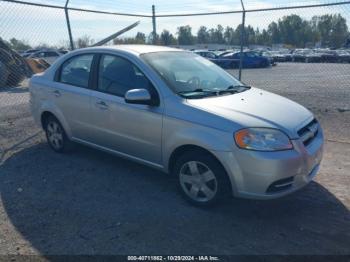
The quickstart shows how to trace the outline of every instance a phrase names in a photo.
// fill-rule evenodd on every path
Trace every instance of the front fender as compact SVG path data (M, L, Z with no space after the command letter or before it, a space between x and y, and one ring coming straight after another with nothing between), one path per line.
M227 132L213 128L207 127L192 123L176 119L164 119L162 146L163 158L163 163L165 168L168 169L169 161L172 153L178 148L182 146L188 145L192 145L197 146L209 151L232 151L233 135Z

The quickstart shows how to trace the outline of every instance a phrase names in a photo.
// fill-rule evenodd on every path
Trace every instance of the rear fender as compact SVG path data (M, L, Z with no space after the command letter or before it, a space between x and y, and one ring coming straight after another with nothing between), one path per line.
M70 128L64 116L59 108L53 103L49 101L44 101L46 102L43 102L40 108L40 120L42 115L45 112L49 112L53 114L59 121L63 127L68 137L70 138L72 137L72 133Z

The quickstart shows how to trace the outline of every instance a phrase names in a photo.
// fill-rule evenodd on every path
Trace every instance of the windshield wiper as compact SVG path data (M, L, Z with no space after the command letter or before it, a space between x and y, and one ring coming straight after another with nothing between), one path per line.
M181 91L177 93L181 95L186 95L192 93L203 93L199 95L201 96L206 95L217 95L217 91L201 89L202 88L200 88L193 90L191 90ZM199 96L196 94L192 95L189 96Z
M230 93L232 94L240 92L241 91L237 88L245 88L249 89L251 88L250 86L242 85L236 85L234 86L232 85L223 90L208 90L199 88L194 90L190 90L182 91L178 92L178 94L183 95L187 97L195 97L200 96L198 97L213 96L218 96L226 93ZM199 94L191 94L193 93L201 93Z
M250 89L251 87L252 86L244 85L231 85L224 90L231 90L237 88L241 88L239 87Z
M207 90L200 88L196 88L198 89L191 90L181 91L177 93L184 94L189 93L204 92L211 92L211 90Z
M236 85L234 86L232 85L223 90L217 91L218 96L219 95L227 93L231 93L232 94L240 92L241 91L237 88L241 88L241 87L249 89L251 88L250 86L240 85Z

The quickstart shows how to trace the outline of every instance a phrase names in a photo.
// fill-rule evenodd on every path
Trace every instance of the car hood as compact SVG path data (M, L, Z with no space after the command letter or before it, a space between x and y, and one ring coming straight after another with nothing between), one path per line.
M313 119L312 113L304 107L295 102L281 96L255 88L250 88L252 89L240 93L200 99L188 99L187 101L189 105L232 121L242 127L260 127L277 128L285 132L291 138L298 138L297 131Z

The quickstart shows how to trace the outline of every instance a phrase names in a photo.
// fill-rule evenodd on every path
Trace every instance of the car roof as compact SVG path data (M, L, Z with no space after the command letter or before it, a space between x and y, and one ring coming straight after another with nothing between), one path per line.
M140 54L160 52L168 51L179 52L189 52L184 50L180 49L173 48L161 46L149 45L112 45L108 46L104 46L88 47L84 48L76 49L66 54L61 56L57 61L44 72L47 77L51 77L55 73L58 67L65 61L76 55L80 55L93 52L109 52L118 51L128 53L133 56L139 56Z
M57 52L57 50L53 49L39 49L41 50L34 51L34 53L47 52Z
M151 45L112 45L110 46L104 46L92 47L84 48L84 50L97 50L95 49L102 50L118 50L135 53L140 54L150 53L154 52L171 51L184 51L180 49L179 49L161 46Z
M225 55L233 55L241 52L239 51L233 51L235 52L230 52ZM246 53L248 51L243 51L243 53Z

